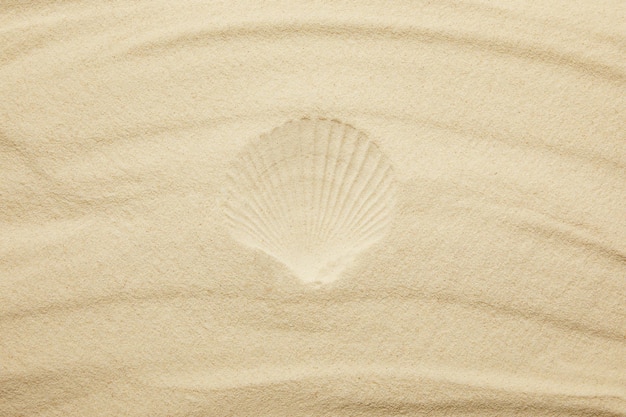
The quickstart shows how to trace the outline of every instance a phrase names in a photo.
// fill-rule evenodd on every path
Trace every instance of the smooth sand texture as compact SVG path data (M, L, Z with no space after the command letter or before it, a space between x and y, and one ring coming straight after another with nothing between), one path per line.
M8 1L0 1L0 416L626 416L626 6L622 0L488 1L334 2L78 1ZM238 243L228 233L219 202L229 163L247 144L286 121L306 116L338 119L366 132L389 158L398 181L397 213L386 236L366 251L335 282L316 288L302 284L280 261Z

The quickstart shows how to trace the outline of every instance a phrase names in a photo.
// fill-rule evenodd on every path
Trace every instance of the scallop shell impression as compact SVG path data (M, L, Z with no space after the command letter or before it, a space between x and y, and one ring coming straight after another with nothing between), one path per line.
M297 121L290 121L248 145L233 163L225 190L224 215L232 236L241 243L260 250L286 265L298 278L307 283L327 283L335 280L352 262L357 255L381 239L389 228L395 204L395 183L390 162L367 135L351 126L335 120L305 118Z

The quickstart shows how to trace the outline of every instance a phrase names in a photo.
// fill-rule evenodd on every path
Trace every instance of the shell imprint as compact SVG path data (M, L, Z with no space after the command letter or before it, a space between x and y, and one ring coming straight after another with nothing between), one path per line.
M378 148L365 134L346 124L334 120L306 119L290 121L248 145L236 159L231 169L225 191L224 215L232 236L240 242L269 254L287 266L304 282L327 283L335 280L359 253L382 238L390 225L395 204L395 185L391 164Z

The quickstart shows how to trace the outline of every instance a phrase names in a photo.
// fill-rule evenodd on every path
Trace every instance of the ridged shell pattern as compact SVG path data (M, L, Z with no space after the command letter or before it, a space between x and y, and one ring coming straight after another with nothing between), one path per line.
M229 173L225 194L224 215L233 237L242 243L262 251L286 265L305 283L326 283L335 280L359 253L381 239L389 227L395 203L395 185L391 164L375 144L362 132L349 125L335 120L319 119L303 119L289 122L249 144L236 159Z

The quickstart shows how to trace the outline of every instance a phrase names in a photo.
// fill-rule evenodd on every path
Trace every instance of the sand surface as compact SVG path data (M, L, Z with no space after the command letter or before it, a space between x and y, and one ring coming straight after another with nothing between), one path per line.
M601 416L626 416L626 5L622 0L486 1L215 1L0 1L0 416ZM229 168L246 145L288 121L305 117L336 119L364 131L393 165L398 199L388 229L331 282L313 286L303 282L278 258L235 239L226 224L221 202Z

